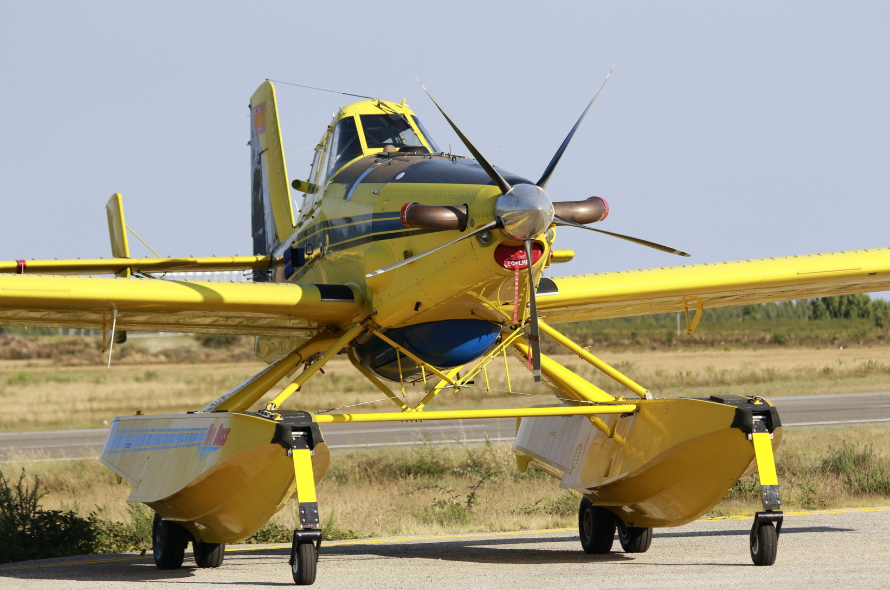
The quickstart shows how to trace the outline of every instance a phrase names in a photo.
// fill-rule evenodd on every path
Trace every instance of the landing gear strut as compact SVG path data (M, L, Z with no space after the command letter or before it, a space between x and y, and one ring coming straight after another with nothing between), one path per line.
M290 561L293 580L296 585L312 585L316 578L318 557L323 535L319 527L319 516L310 446L306 433L294 431L291 447L287 452L292 456L294 465L296 489L296 498L298 505L300 528L294 531Z
M778 538L782 528L783 514L781 510L781 500L771 440L770 424L767 423L768 417L755 415L753 419L753 428L748 437L753 443L761 488L763 512L756 512L750 536L750 552L753 564L760 566L769 566L774 564L777 554Z

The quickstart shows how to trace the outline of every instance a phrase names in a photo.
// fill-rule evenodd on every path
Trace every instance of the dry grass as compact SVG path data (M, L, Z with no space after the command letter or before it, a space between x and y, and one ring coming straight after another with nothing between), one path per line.
M410 449L389 449L334 456L331 469L318 488L323 520L344 531L352 530L358 536L408 535L452 532L513 530L574 526L579 498L577 492L560 489L553 479L531 468L527 474L519 473L508 445L473 447L442 447L420 444ZM776 457L786 510L890 504L890 488L865 493L855 487L864 481L857 473L872 472L872 482L880 477L890 483L890 443L885 426L808 429L786 429L784 442ZM83 514L95 511L110 519L126 522L129 518L125 503L130 487L118 483L96 460L31 462L34 456L1 466L8 478L17 475L23 466L43 480L47 493L42 504L45 509L72 509ZM725 500L712 511L711 516L750 514L759 509L759 489L751 476L739 483ZM272 522L288 530L294 526L293 506L289 504ZM836 467L838 457L862 457L870 449L866 463Z
M809 509L885 505L890 504L890 443L888 427L875 425L829 428L785 429L783 443L775 456L783 500L787 509ZM759 488L755 474L740 481L726 499L712 511L712 516L747 514L760 509Z
M264 367L260 361L144 364L128 363L125 358L108 369L103 366L58 366L47 360L0 360L0 401L3 405L0 431L19 431L100 427L116 415L174 413L198 409ZM748 350L738 351L603 352L600 356L661 397L704 397L718 393L771 397L788 395L880 391L890 390L890 348ZM347 411L393 410L393 406L341 356L328 363L325 374L314 377L288 402L288 406L316 410L354 406ZM485 376L477 376L475 384L456 393L446 390L428 407L434 409L520 407L549 402L553 397L544 389L536 390L526 369L513 357L509 358L512 390L529 393L535 396L509 395L502 360L493 361L489 374L490 391L485 391ZM614 395L627 394L621 387L572 355L554 355L555 359ZM406 387L408 403L417 403L422 397L421 386ZM159 344L145 339L147 347L171 346L171 337ZM277 389L256 405L264 404ZM188 348L194 340L183 339Z

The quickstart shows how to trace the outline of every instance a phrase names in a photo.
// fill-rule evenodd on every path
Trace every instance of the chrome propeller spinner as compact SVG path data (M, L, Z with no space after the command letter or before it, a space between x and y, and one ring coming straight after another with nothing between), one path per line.
M524 184L516 184L507 193L500 195L496 201L494 215L501 220L502 226L501 231L509 238L520 241L532 240L537 236L545 232L554 220L554 213L552 201L544 190L536 185Z

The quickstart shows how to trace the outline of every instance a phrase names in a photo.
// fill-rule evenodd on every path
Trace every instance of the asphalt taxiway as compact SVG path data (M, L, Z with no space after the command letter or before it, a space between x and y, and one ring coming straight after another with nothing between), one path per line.
M507 589L610 588L683 589L772 588L811 590L815 588L890 588L890 507L880 508L786 513L775 565L762 568L751 564L748 547L751 518L700 520L678 528L655 530L650 550L642 554L623 554L616 539L610 555L589 556L582 552L575 529L466 534L327 542L322 547L315 590L351 588L374 589L404 588L445 590L473 588ZM182 569L170 571L157 570L150 555L85 556L0 565L0 587L32 590L79 589L181 587L197 590L213 588L291 586L287 545L245 546L228 547L222 568L197 569L189 554Z
M516 425L515 419L488 419L484 420L453 420L422 423L336 424L325 425L323 432L333 454L365 448L412 445L419 441L426 441L437 444L474 444L490 440L494 442L512 442ZM788 427L803 426L829 426L847 424L890 423L890 392L802 396L770 398L779 410L783 424ZM9 433L0 433L0 463L23 453L35 455L38 460L96 457L101 451L107 433L105 429Z

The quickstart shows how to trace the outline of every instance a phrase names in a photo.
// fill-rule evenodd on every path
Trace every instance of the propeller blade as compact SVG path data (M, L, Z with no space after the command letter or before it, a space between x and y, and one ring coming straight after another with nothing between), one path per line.
M500 223L499 220L494 220L469 233L449 242L406 259L366 274L366 278L370 278L390 271L420 259L432 253L445 248L462 240L468 238L484 231L499 227Z
M524 244L527 260L530 311L531 321L529 337L532 354L532 362L534 381L537 387L541 381L541 358L540 335L536 302L536 294L534 285L532 263L532 250L534 240L524 240Z
M575 227L607 235L648 247L665 252L686 257L692 256L685 252L653 242L625 235L589 227L576 223L570 221L554 215L555 225L570 226Z
M552 174L578 128L611 74L615 66L613 66L610 70L603 82L579 119L564 140L548 165L539 181L535 184L544 190L549 181Z
M495 184L499 187L504 195L511 190L511 186L494 168L481 154L473 145L444 111L432 96L422 83L422 87L448 122L464 144Z

